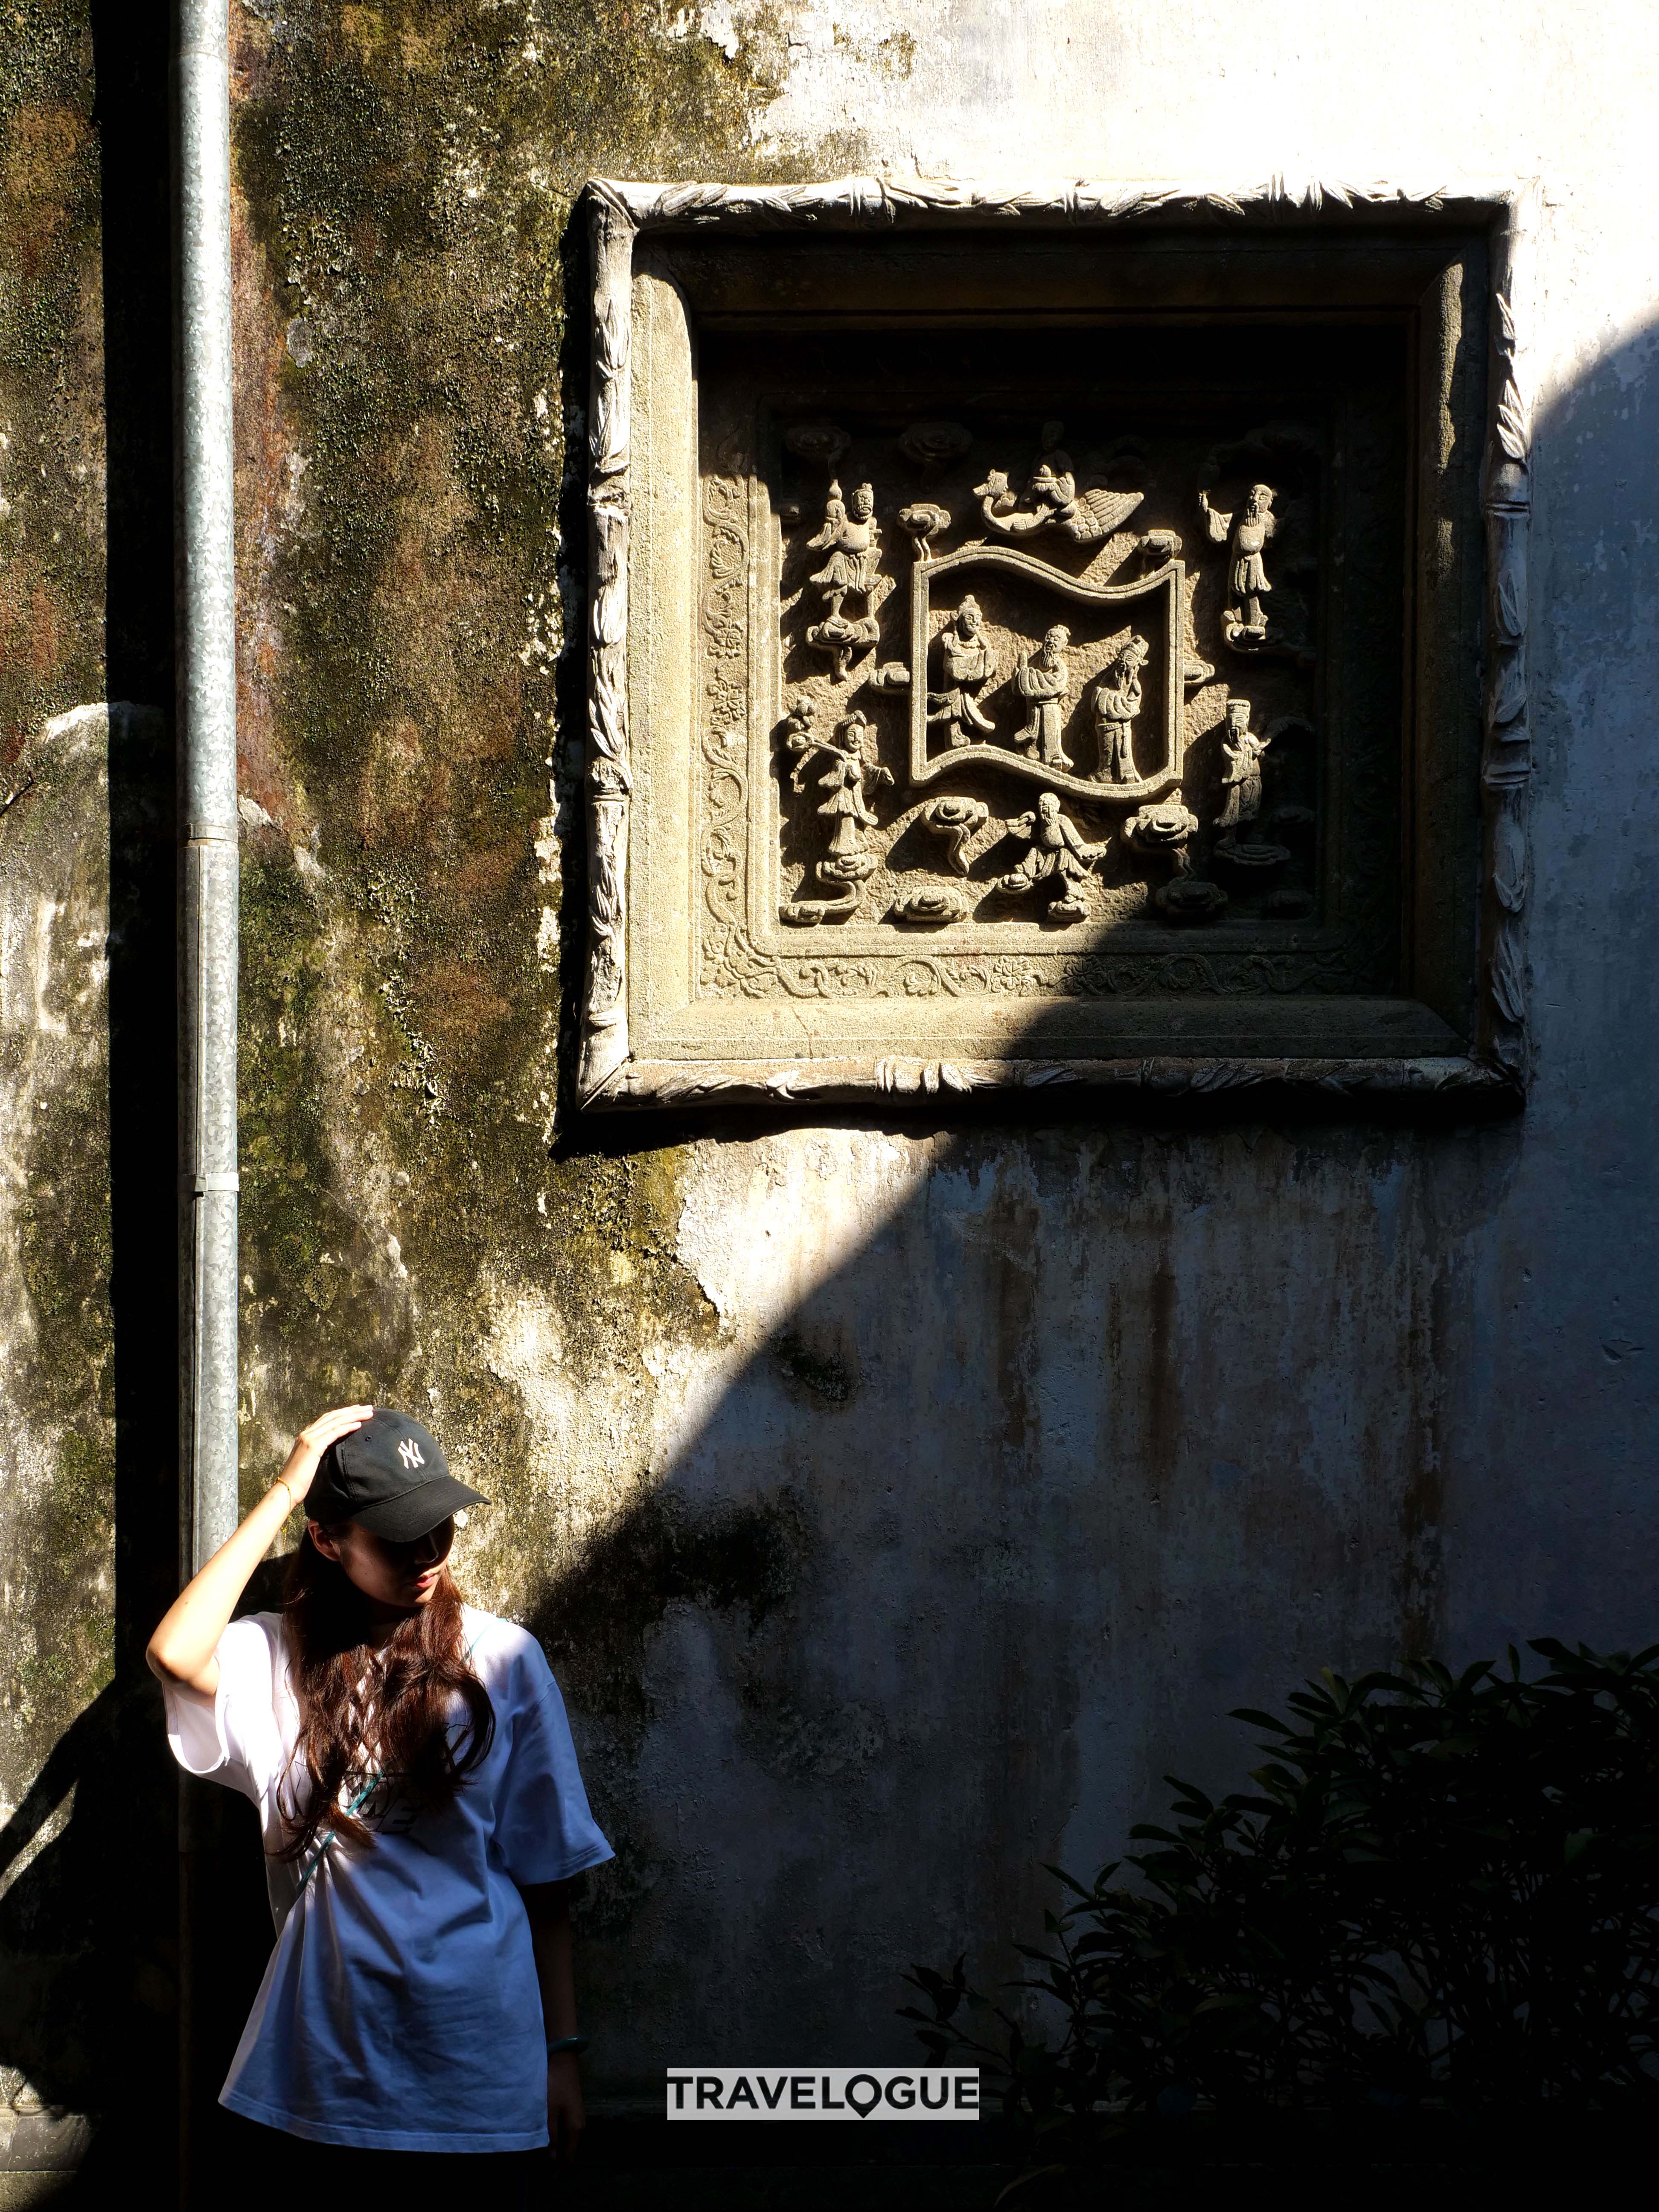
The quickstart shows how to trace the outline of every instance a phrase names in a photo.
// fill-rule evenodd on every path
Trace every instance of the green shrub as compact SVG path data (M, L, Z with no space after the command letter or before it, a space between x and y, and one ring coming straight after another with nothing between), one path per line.
M1469 2117L1563 2112L1659 2101L1659 1648L1606 1657L1547 1640L1533 1644L1547 1670L1527 1680L1511 1648L1507 1676L1487 1662L1455 1675L1438 1664L1348 1682L1331 1674L1288 1700L1291 1720L1247 1710L1233 1716L1272 1734L1252 1790L1215 1802L1173 1777L1172 1825L1131 1831L1146 1848L1105 1868L1089 1888L1053 1867L1068 1901L1045 1917L1046 1943L1019 1947L1030 1971L1012 1988L1042 1993L1046 2032L1035 2035L966 1982L962 1960L948 1975L918 1965L907 1978L927 2002L903 2008L936 2060L970 2052L1005 2081L1007 2107L1042 2166L1077 2166L1138 2119L1212 2106L1218 2115L1437 2108Z

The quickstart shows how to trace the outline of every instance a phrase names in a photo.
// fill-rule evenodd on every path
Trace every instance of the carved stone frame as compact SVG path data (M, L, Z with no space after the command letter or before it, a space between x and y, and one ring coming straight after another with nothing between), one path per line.
M1292 202L1277 182L1233 193L1180 185L1107 184L1005 189L951 182L906 185L857 178L796 186L661 185L593 179L586 189L594 284L590 414L587 817L589 942L581 994L577 1103L592 1108L726 1100L848 1099L903 1091L1031 1091L1061 1085L1101 1091L1212 1093L1265 1084L1316 1093L1484 1094L1488 1106L1523 1099L1528 1060L1524 917L1529 883L1527 795L1531 768L1527 660L1530 434L1521 337L1536 187L1504 185L1446 192L1407 185L1311 187ZM990 231L1136 225L1182 217L1264 226L1294 212L1339 237L1365 209L1409 210L1416 220L1484 229L1490 275L1487 428L1480 484L1486 556L1480 791L1481 853L1475 1034L1467 1052L1395 1057L1384 1046L1344 1056L1142 1054L1109 1058L946 1058L872 1049L842 1054L653 1058L630 1045L630 1000L637 960L630 941L629 830L635 782L629 732L630 357L635 241L677 234L888 233L895 229Z

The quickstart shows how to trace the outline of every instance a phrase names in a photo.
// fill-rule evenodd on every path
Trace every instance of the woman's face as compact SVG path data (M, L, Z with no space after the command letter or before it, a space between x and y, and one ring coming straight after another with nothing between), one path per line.
M311 1526L312 1540L321 1555L338 1562L353 1584L376 1607L392 1613L408 1613L427 1605L435 1592L444 1563L452 1547L454 1532L453 1518L447 1518L433 1529L410 1542L398 1543L374 1535L354 1521L331 1534L315 1523Z

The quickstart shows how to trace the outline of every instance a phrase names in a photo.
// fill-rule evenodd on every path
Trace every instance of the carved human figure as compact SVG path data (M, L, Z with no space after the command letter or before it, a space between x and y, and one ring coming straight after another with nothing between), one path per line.
M1055 624L1046 632L1041 647L1028 659L1022 655L1014 673L1017 690L1030 703L1029 720L1015 742L1037 753L1045 766L1068 770L1073 763L1062 747L1062 732L1069 696L1070 674L1066 656L1071 635L1066 625Z
M954 620L939 635L939 653L946 689L928 694L927 722L945 724L950 744L957 748L970 743L970 732L989 734L995 724L982 710L975 696L995 677L996 663L982 629L982 612L971 593L963 599Z
M839 887L833 900L792 900L780 908L781 919L796 924L845 919L857 906L859 884L875 872L878 861L868 848L866 833L878 822L868 795L894 779L877 758L875 726L856 708L825 734L816 729L811 708L803 714L804 699L796 702L786 744L798 757L791 778L791 788L799 793L811 763L821 756L828 764L817 784L828 795L815 811L832 824L827 856L817 864L817 875L824 884Z
M854 648L876 642L879 630L867 604L878 577L879 527L874 519L874 494L868 482L856 486L848 502L843 500L839 483L832 480L828 493L823 526L806 544L815 550L829 550L829 560L809 580L823 595L826 611L823 621L808 628L805 635L808 644L831 655L837 681L844 678ZM866 612L858 616L843 614L843 602L849 599L865 600Z
M1227 732L1222 745L1227 763L1222 779L1225 795L1218 825L1232 839L1241 826L1255 821L1260 813L1262 793L1261 757L1271 739L1254 734L1249 728L1250 704L1243 699L1231 697L1227 702Z
M828 771L819 779L819 787L830 795L816 811L834 823L829 850L832 857L841 860L866 854L866 831L875 825L877 817L868 802L867 793L893 781L892 775L877 761L875 726L856 708L837 726L838 750L830 750Z
M1199 498L1212 541L1219 544L1231 539L1227 583L1229 600L1223 630L1230 643L1261 643L1266 639L1267 624L1260 602L1271 590L1262 558L1266 545L1278 526L1272 508L1274 495L1271 487L1258 483L1251 486L1243 507L1235 513L1224 513L1212 507L1206 491L1200 489Z
M874 496L868 482L855 487L850 503L843 502L839 483L832 481L827 499L824 522L819 532L806 542L812 550L830 549L829 562L809 580L822 589L830 617L839 616L843 599L850 594L866 597L875 580L880 526L873 520Z
M1143 704L1140 673L1151 653L1146 639L1133 634L1105 671L1093 694L1093 713L1099 748L1097 779L1124 783L1137 781L1133 749L1133 721Z
M1142 492L1115 492L1102 483L1089 484L1079 491L1069 454L1058 449L1044 453L1027 483L1025 495L1032 511L1021 513L1006 472L994 469L975 489L987 526L1002 534L1018 538L1056 528L1077 543L1095 543L1112 535L1141 501Z
M1008 821L1008 835L1028 842L1028 850L1019 866L1000 879L997 888L1007 896L1021 896L1046 884L1058 894L1049 906L1050 915L1067 919L1082 919L1088 912L1080 890L1083 881L1108 848L1107 844L1085 842L1073 823L1061 813L1060 797L1051 791L1041 794L1036 810Z

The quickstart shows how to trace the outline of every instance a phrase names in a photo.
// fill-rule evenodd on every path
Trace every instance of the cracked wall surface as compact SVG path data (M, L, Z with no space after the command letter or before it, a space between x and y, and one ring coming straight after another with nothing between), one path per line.
M1656 252L1645 218L1659 36L1633 8L1585 25L1541 6L1279 10L1243 35L1236 11L981 0L686 9L605 0L239 0L234 9L243 958L243 1485L250 1498L319 1407L364 1394L416 1411L489 1498L457 1548L472 1595L533 1625L564 1683L617 1864L588 1885L580 1972L599 2092L653 2085L665 2062L757 2050L857 2063L912 2055L893 2008L909 1960L1003 1962L1048 1899L1045 1860L1086 1872L1159 1803L1166 1770L1230 1782L1248 1749L1224 1717L1315 1670L1555 1633L1617 1644L1652 1635L1653 1352L1649 709L1656 671ZM581 884L583 272L569 212L586 175L823 176L852 167L999 174L1541 182L1528 362L1536 405L1534 1093L1522 1120L1485 1129L975 1124L850 1115L588 1127L565 1112ZM5 1343L7 1589L10 1807L105 1678L112 1539L99 1216L109 1123L100 1042L100 617L94 94L87 55L34 14L51 63L8 125L6 312L40 334L3 366L6 498L34 439L26 534L6 541L3 777L52 770L0 823L0 1342ZM52 283L24 296L16 258L38 235Z

